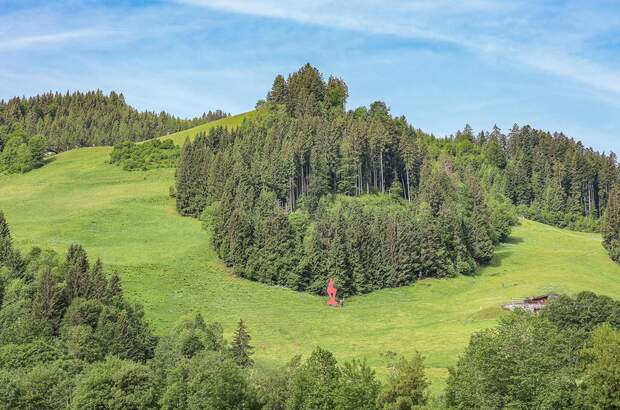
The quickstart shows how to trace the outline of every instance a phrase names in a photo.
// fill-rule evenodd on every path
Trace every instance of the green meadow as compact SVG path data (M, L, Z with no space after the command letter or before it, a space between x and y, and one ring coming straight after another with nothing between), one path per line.
M198 126L161 137L158 139L165 140L170 139L177 145L183 145L186 138L194 139L201 132L207 133L211 129L219 126L220 127L233 128L238 126L246 119L250 120L256 117L260 111L254 110L248 112L239 114L203 124Z
M180 317L190 312L201 312L206 319L221 321L229 337L240 317L247 321L256 349L255 358L259 366L270 367L283 364L296 354L306 355L317 345L330 349L338 359L365 358L381 375L385 374L388 357L393 353L408 355L417 349L425 355L433 392L439 392L444 385L448 367L454 365L473 332L492 326L503 312L500 305L508 300L549 292L570 293L589 290L620 299L620 267L609 260L601 244L600 235L567 231L525 220L516 228L509 242L499 247L492 262L476 276L442 280L424 280L412 286L385 290L348 299L343 309L326 307L326 298L238 279L219 261L210 245L210 237L197 220L181 217L176 213L174 199L167 195L175 177L173 169L129 172L107 163L111 148L79 149L59 154L47 166L22 175L0 176L0 206L11 226L16 244L25 251L33 246L53 249L63 254L72 242L84 245L92 259L101 258L108 271L116 271L121 275L126 294L134 301L144 305L147 317L159 335L168 331ZM239 115L168 136L177 143L215 125L236 126L245 116Z

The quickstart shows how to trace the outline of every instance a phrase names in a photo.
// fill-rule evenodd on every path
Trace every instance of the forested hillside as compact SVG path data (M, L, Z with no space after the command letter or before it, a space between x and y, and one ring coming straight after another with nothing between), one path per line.
M110 145L126 141L142 141L191 127L206 122L223 118L230 115L220 110L211 111L191 120L181 119L166 113L140 112L127 104L122 94L111 92L108 96L99 90L85 93L75 92L71 94L47 93L28 98L15 97L6 102L0 100L0 172L25 172L43 164L43 156L46 151L62 151L76 147Z
M344 294L364 293L375 289L404 285L425 277L443 277L472 273L493 256L493 246L506 238L518 214L558 226L582 230L597 231L613 185L619 177L616 156L596 153L562 134L553 134L515 125L506 136L499 128L475 135L470 126L447 138L437 138L411 126L404 117L392 117L386 104L380 102L345 112L348 89L342 80L332 77L325 81L318 70L308 64L287 78L277 76L262 108L263 115L233 130L220 128L185 143L177 174L176 193L178 212L197 217L204 213L220 257L242 277L319 293L328 277L333 277Z
M429 397L429 381L424 357L417 352L408 358L392 353L385 357L389 371L386 379L382 381L364 359L339 362L330 351L317 346L304 361L300 356L291 357L285 365L274 369L253 368L255 347L245 322L240 319L230 341L225 338L223 326L217 321L206 321L200 313L183 316L166 336L156 337L144 319L142 306L127 302L118 276L107 274L100 259L91 264L84 247L72 244L64 257L51 250L33 249L25 255L14 247L10 228L0 211L0 393L0 407L10 409L126 409L301 409L382 410L424 408L504 408L509 404L521 408L612 408L618 399L617 367L620 350L620 302L585 291L574 298L563 296L552 302L540 316L517 312L501 320L498 327L474 334L469 345L450 374L445 395ZM338 333L327 335L333 339Z

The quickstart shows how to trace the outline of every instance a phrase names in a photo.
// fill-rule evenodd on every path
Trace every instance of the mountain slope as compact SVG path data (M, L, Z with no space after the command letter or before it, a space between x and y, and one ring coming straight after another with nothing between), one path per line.
M247 281L234 276L219 262L210 246L209 233L201 229L200 221L176 215L174 200L166 195L174 177L174 169L162 169L140 172L127 172L107 163L110 147L79 149L60 154L47 166L22 175L0 176L0 209L4 210L18 246L25 250L33 246L52 248L63 254L74 241L83 244L92 258L101 257L108 270L119 271L128 297L144 305L148 318L159 333L166 331L183 315L191 311L200 311L207 320L220 320L229 334L240 317L247 321L257 353L256 358L260 366L281 365L297 353L308 354L317 344L333 351L339 360L365 356L381 373L385 372L386 352L409 354L418 349L426 356L434 391L439 391L447 375L447 367L453 365L472 332L492 325L502 312L499 306L510 299L552 291L572 293L587 289L620 299L620 267L609 260L601 244L599 235L570 232L525 220L515 230L510 242L499 248L492 263L477 276L443 280L424 280L413 286L384 290L347 300L344 309L327 308L324 298ZM184 141L185 134L167 136Z
M220 126L230 128L236 127L242 123L244 119L251 119L259 115L259 111L255 110L228 117L213 121L188 129L164 136L158 138L158 139L165 140L171 139L176 145L182 145L187 137L191 139L195 138L200 132L208 133L210 129Z

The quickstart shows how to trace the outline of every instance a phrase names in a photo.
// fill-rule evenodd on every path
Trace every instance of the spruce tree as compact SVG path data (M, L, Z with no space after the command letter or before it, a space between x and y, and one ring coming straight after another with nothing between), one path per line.
M489 212L486 204L484 196L476 180L472 177L468 182L468 187L471 204L471 209L468 222L467 231L468 240L472 255L475 260L480 263L486 263L493 257L494 248L492 238Z
M101 260L97 258L97 260L90 270L88 277L88 282L89 287L86 292L86 297L89 297L102 300L105 299L108 284L105 275L103 271L103 266Z
M65 266L66 271L65 276L65 294L68 306L75 298L88 296L88 292L90 285L88 276L90 268L86 252L82 246L77 244L72 244L69 248L66 259Z
M0 266L7 266L11 260L14 252L13 247L11 234L9 226L2 211L0 211Z
M19 276L23 273L25 266L24 262L19 251L13 247L13 243L10 228L5 218L4 213L0 210L0 267L4 266L8 268L13 276Z
M602 228L603 244L612 259L617 262L620 262L620 189L617 184L611 189L603 221Z
M114 299L121 300L123 296L123 292L120 278L117 273L113 273L108 282L107 291L107 299L113 301Z
M286 81L282 75L278 74L274 80L273 85L270 91L267 96L267 102L275 104L282 104L286 103L288 93Z
M231 346L231 351L234 359L237 364L242 367L249 367L255 363L251 357L253 355L254 347L250 345L251 337L247 330L245 323L241 319L235 332Z
M52 324L54 330L58 327L63 313L62 294L56 280L49 269L44 269L37 279L37 284L36 293L33 302L33 312L36 318L45 320Z
M193 144L187 136L184 143L179 164L176 171L176 203L177 211L182 215L188 215L189 211L190 185L190 177L192 169L196 165L192 163Z

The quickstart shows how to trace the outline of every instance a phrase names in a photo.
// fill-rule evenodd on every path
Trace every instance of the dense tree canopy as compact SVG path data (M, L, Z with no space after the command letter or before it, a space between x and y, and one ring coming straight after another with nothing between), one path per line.
M47 93L28 98L15 97L7 101L0 101L0 151L2 147L4 138L15 130L22 130L28 135L42 135L46 141L46 148L56 151L69 149L82 146L111 145L124 141L139 141L167 134L227 115L219 110L191 120L183 120L166 113L140 112L128 105L125 101L123 95L113 92L107 95L99 90L84 93L80 92L62 94L58 93Z
M126 141L115 145L110 155L110 163L121 166L125 170L131 171L140 170L145 170L159 168L172 168L176 167L180 154L180 148L174 145L173 140L164 140L154 139L138 144L130 141Z
M585 230L599 230L599 218L605 213L619 174L615 156L596 153L562 134L553 134L515 125L506 136L498 128L475 135L470 126L443 140L411 127L404 118L391 117L388 106L380 101L348 112L344 111L348 90L343 80L332 77L326 82L317 69L307 64L287 78L277 75L258 119L244 122L237 130L218 128L185 144L177 173L177 209L181 214L198 217L203 213L214 234L214 243L219 255L243 277L302 290L319 291L330 276L344 295L406 284L423 277L445 277L460 273L468 274L492 258L494 245L507 238L518 214L561 227ZM612 234L620 236L616 226Z
M349 112L343 111L348 92L344 81L331 77L326 83L316 68L306 65L287 79L277 76L267 98L267 104L257 121L246 121L237 129L214 128L208 135L200 135L193 141L186 140L177 172L176 190L177 208L181 214L199 217L204 211L207 224L213 229L215 247L219 254L239 275L254 280L319 293L329 277L333 277L342 295L368 292L377 289L404 285L425 277L446 277L458 274L470 274L492 258L494 245L506 239L516 219L508 200L501 192L487 195L480 168L450 153L457 141L437 139L411 127L403 118L393 118L385 104L380 102Z
M613 408L619 404L617 391L620 351L619 339L620 335L620 303L609 298L585 292L572 297L563 296L551 302L538 317L520 310L502 319L497 327L473 335L467 348L448 378L447 397L449 404L458 409L483 409L520 408L555 409Z

